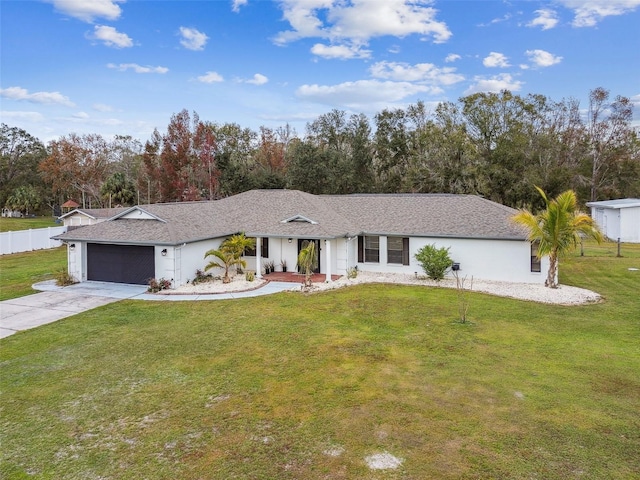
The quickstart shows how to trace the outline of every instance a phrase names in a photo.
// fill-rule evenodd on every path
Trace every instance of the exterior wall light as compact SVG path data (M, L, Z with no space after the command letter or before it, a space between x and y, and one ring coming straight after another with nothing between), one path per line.
M69 250L74 251L75 249L75 243L71 243L73 244L69 244Z
M162 250L161 253L162 256L166 256L167 254L167 250L166 248Z
M288 243L292 243L292 238L288 238Z

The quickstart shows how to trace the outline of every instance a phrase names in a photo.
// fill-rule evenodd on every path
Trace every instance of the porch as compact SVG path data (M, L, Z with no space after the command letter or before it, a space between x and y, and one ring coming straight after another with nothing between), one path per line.
M270 281L286 282L295 283L303 283L304 279L304 274L296 272L274 272L262 275L263 278ZM314 273L312 276L312 282L317 283L322 283L326 281L326 274L322 273ZM331 275L332 281L335 281L342 277L340 275Z

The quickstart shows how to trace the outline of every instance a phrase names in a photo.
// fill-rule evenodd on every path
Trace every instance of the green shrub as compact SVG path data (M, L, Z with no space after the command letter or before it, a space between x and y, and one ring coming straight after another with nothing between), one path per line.
M149 285L147 291L151 293L156 293L162 290L169 289L171 288L171 281L164 278L158 279L153 278L149 280Z
M195 277L192 282L193 285L196 285L200 283L208 282L213 280L213 276L212 274L208 274L197 268Z
M251 282L253 282L255 278L255 272L251 271L247 271L245 274L245 277L246 281Z
M65 268L56 273L55 277L57 286L68 286L79 282L75 279L72 275L71 276Z
M356 267L352 267L347 270L347 278L349 279L353 279L357 278L358 272L357 268Z
M453 262L449 255L449 248L442 247L438 248L433 244L429 245L426 245L418 251L415 255L416 260L420 263L424 271L431 280L439 281L443 279L447 271L453 264Z

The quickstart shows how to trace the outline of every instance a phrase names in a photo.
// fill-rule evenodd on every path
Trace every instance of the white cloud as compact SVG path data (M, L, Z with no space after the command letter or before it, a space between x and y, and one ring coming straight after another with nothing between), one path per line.
M492 19L489 23L479 24L478 26L482 27L486 27L500 23L507 21L511 19L511 14L507 14L502 17Z
M576 27L590 27L594 26L605 17L621 15L632 12L640 5L640 0L558 0L559 3L574 11L575 16L572 25Z
M204 83L210 83L223 82L224 78L219 74L218 73L213 71L208 71L205 75L197 77L197 80Z
M264 75L257 73L255 74L254 74L253 78L249 80L246 80L245 83L247 83L257 85L262 85L267 83L269 78Z
M481 76L474 77L475 84L471 85L464 93L467 95L480 92L492 92L497 93L503 90L518 91L522 88L523 82L516 80L509 74L504 73L489 78Z
M325 45L317 43L311 49L311 53L324 58L337 59L371 58L371 50L362 50L360 45Z
M190 50L198 51L203 49L206 44L209 37L205 34L193 28L180 27L180 33L182 37L180 44L186 48Z
M282 44L299 39L316 37L329 39L334 43L341 41L350 41L363 44L373 37L388 36L402 37L414 34L422 35L432 38L435 43L446 42L452 35L446 24L435 19L437 11L429 6L432 2L428 0L419 1L399 0L372 1L368 0L352 0L348 2L337 0L283 0L281 4L284 18L291 25L292 29L278 34L275 39L276 44Z
M303 85L296 90L297 97L324 104L346 106L356 109L371 109L372 105L384 102L395 102L418 93L432 92L432 87L408 82L400 82L372 80L361 80L353 82L347 82L335 85Z
M82 120L90 118L90 116L85 112L81 111L72 115L72 117L78 119L82 119Z
M93 22L97 18L104 18L110 20L115 20L119 18L121 14L121 8L116 4L125 2L127 0L48 0L54 5L55 9L62 13L89 23Z
M104 112L109 112L113 111L113 108L110 106L105 104L97 103L92 105L92 108L97 111Z
M67 97L57 92L41 92L29 93L28 90L20 87L10 87L5 89L0 89L0 97L20 101L25 101L38 104L58 104L72 107L76 105Z
M462 58L460 55L456 54L450 54L445 58L445 62L449 63L454 62Z
M248 0L232 0L232 11L236 12L236 13L240 11L240 8L248 3Z
M42 122L45 118L42 114L38 112L20 111L8 111L4 110L0 112L0 116L3 120L10 121L25 121L34 123L38 122Z
M503 67L501 68L509 67L508 58L504 54L496 52L491 52L488 56L483 59L483 65L486 67Z
M532 21L527 24L528 27L535 27L540 26L543 30L547 30L555 27L559 22L557 14L554 10L546 9L535 10L536 16Z
M378 78L403 82L420 82L435 85L451 85L464 80L464 76L455 72L455 68L449 67L439 68L432 64L428 63L423 63L412 65L400 62L388 62L384 61L376 63L370 67L370 72L374 78Z
M121 71L133 70L136 73L148 73L165 74L170 70L166 67L156 66L157 67L149 66L143 66L133 63L128 63L116 64L110 63L106 66L111 69L115 69Z
M534 50L528 50L525 52L528 57L532 63L539 67L548 67L560 63L563 57L554 55L549 52L539 49Z
M124 48L133 47L133 40L126 34L118 32L114 27L101 25L96 25L94 28L94 32L92 38L101 41L106 45L110 47Z

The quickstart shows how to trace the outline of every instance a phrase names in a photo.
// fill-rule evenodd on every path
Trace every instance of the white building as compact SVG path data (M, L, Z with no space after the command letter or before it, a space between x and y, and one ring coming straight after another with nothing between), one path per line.
M640 243L640 199L628 198L630 199L623 199L603 201L589 202L586 205L591 208L591 216L597 224L606 237L615 241L619 240L623 242Z
M261 275L266 261L278 266L284 263L294 272L298 253L306 242L317 242L318 270L329 281L332 275L344 275L353 267L361 271L423 274L421 267L413 255L426 244L450 248L450 256L459 266L460 274L480 279L544 284L549 259L537 260L525 230L511 221L516 210L473 195L430 194L338 195L314 195L294 190L254 190L217 201L189 202L147 205L131 207L103 222L77 229L55 237L67 243L69 273L79 281L93 280L126 283L146 284L150 278L170 279L174 287L186 284L206 265L205 252L218 247L229 236L241 232L256 239L256 250L246 254L247 268Z

